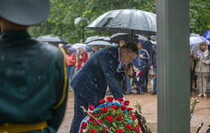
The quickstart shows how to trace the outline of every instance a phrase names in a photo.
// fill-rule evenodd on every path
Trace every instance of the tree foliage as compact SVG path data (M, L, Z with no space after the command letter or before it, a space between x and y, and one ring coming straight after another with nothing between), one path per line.
M191 32L197 33L201 35L203 35L205 32L206 31L210 28L210 0L190 0L190 26Z
M133 9L133 8L147 11L155 13L155 0L50 0L51 4L50 15L47 21L38 26L30 28L30 31L33 36L37 37L42 35L51 34L55 35L60 36L66 40L67 42L72 43L83 42L86 37L94 35L110 35L114 33L106 32L100 32L91 30L86 28L87 25L99 16L104 13L111 10L120 9ZM190 18L191 16L190 23L191 31L195 33L203 34L210 26L209 22L210 16L209 2L202 0L190 0ZM90 21L81 21L75 25L74 22L77 17L87 18Z

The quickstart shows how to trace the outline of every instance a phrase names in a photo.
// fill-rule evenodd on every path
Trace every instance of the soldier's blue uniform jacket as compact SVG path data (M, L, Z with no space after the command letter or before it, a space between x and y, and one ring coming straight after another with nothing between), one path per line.
M41 43L34 39L32 39L26 30L22 30L18 31L4 31L1 36L0 43L0 126L6 123L23 124L28 124L37 123L41 122L46 121L49 126L42 131L33 131L33 133L53 133L57 130L63 119L66 106L67 92L67 81L65 61L65 57L63 52L55 47L50 45Z
M87 101L95 101L99 102L99 100L103 99L105 95L107 85L109 85L113 94L116 100L117 99L123 97L121 90L118 85L117 82L115 75L119 62L119 48L117 47L108 47L110 48L105 48L97 52L88 60L77 74L76 74L71 83L72 88L73 88L75 93L79 96Z

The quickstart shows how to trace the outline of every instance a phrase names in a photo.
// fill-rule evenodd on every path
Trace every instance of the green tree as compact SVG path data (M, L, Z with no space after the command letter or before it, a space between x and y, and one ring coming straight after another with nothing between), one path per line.
M208 0L190 0L190 28L191 32L201 34L199 35L203 35L205 32L206 31L210 28L210 1Z
M133 8L147 11L155 13L155 0L97 0L76 0L72 1L66 0L50 0L51 4L50 15L47 21L38 26L30 28L31 34L36 37L48 34L53 34L59 36L63 38L68 42L73 44L79 42L83 42L83 34L85 38L94 35L101 35L108 36L114 34L107 32L102 32L91 30L86 28L86 26L102 14L111 10L122 9L133 9ZM210 19L209 0L190 0L190 27L192 32L202 34L210 27L209 20ZM86 18L89 20L88 22L82 21L75 25L74 20L78 17Z

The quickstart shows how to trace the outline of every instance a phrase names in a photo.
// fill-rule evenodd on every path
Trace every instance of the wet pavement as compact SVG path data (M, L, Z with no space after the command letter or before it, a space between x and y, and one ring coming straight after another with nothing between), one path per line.
M152 95L149 93L147 93L143 95L126 95L125 98L130 101L130 107L135 107L133 106L137 103L135 102L139 102L142 108L142 112L147 121L148 124L153 133L157 133L157 95ZM207 133L205 132L210 124L210 93L208 93L208 98L204 98L202 97L197 99L201 102L196 105L191 121L191 133L195 133L200 124L203 122L204 124L199 133ZM69 94L67 107L64 120L58 131L58 133L69 133L71 122L73 118L73 116L74 110L73 112L74 104L74 96L72 90ZM195 95L199 92L193 92L193 96L197 96Z

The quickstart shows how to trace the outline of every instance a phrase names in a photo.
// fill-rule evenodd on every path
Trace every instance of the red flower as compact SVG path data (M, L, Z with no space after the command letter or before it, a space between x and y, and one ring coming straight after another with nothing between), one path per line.
M111 116L107 116L106 120L109 122L112 122L113 121L113 117Z
M153 77L156 75L154 74L150 75Z
M82 124L82 128L85 129L87 127L87 123L83 122Z
M91 106L90 104L88 108L91 110L95 109L94 108L94 107L91 103Z
M125 100L127 101L124 101L124 105L128 106L129 105L129 101Z
M100 104L102 104L106 103L106 100L102 99L101 101L100 99Z
M80 133L83 133L83 128L81 128Z
M116 119L118 120L116 121L121 121L122 120L122 116L120 114Z
M91 117L89 117L89 121L92 122L95 120ZM95 114L94 116L93 114L92 116L96 118Z
M127 123L126 128L130 130L132 129L132 126L129 124L128 125Z
M136 128L137 132L140 133L140 129L138 128Z
M107 101L110 102L111 102L115 99L112 97L107 97Z
M128 111L134 110L131 108L127 108Z
M123 130L121 129L117 129L116 132L119 133L123 133Z
M135 115L131 115L131 116L135 122L135 119L136 121Z
M91 133L96 133L96 130L95 129L91 129L90 132Z
M101 130L104 132L102 133L106 133L105 129ZM109 129L111 128L107 127L108 130L111 130Z
M112 109L117 110L119 108L115 105L111 105L110 108L114 108Z
M105 113L109 112L108 111L108 107L104 107L103 109L102 107L102 112Z
M92 115L94 115L94 113L92 112L88 112Z
M123 98L119 98L118 101L120 102L125 100Z
M102 120L98 120L98 122L96 122L95 120L94 124L96 125L100 125L97 123L99 122L102 123Z
M137 75L140 76L142 73L141 69Z
M97 112L96 116L100 116L100 114L101 113Z
M123 110L123 111L127 109L128 108L124 105L121 105L121 110Z

